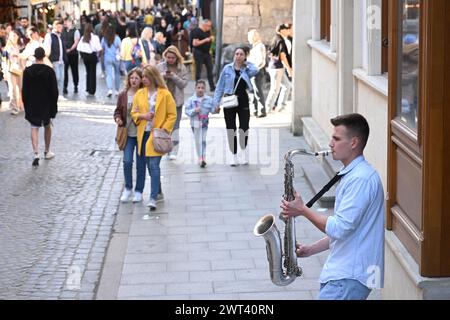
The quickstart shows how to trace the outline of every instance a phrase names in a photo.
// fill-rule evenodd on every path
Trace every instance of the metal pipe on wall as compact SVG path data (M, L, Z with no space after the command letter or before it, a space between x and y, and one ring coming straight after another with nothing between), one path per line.
M216 77L216 81L217 81L220 75L222 48L223 40L222 42L223 28L223 18L224 4L224 0L217 0L216 7L216 17L217 21L216 30L217 30L216 37L216 42L215 61Z

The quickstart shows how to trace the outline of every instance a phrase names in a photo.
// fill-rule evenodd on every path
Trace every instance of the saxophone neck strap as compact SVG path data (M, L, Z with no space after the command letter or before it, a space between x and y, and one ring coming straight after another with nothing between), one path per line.
M314 204L316 202L327 192L328 192L330 188L340 181L343 176L345 176L345 174L339 175L341 174L337 173L318 193L306 204L306 207L311 208Z

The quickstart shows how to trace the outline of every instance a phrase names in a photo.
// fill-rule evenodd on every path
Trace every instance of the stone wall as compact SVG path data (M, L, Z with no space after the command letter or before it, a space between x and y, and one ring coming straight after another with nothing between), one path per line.
M286 22L292 22L293 18L293 0L224 0L223 41L226 44L241 42L246 43L248 31L253 28L258 29L261 34L264 43L269 44L274 35L276 26L281 23Z

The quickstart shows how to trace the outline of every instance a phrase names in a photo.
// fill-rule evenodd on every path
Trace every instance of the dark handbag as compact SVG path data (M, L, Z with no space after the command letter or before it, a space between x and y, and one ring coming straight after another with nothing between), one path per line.
M123 126L118 126L117 128L116 137L115 139L118 146L119 150L124 150L126 145L127 139L127 127Z
M153 133L153 146L155 151L161 154L165 154L171 152L173 148L173 145L171 135L168 133L163 129L154 128L152 131Z

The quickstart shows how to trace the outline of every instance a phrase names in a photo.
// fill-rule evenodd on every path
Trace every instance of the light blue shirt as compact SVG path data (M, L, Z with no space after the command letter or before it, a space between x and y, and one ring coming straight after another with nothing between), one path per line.
M352 279L357 280L367 287L372 288L382 288L384 284L384 226L385 218L384 193L380 177L370 164L365 160L363 156L359 156L340 172L341 175L345 174L337 188L334 215L328 218L325 231L330 240L330 253L324 265L320 278L320 283L325 283L331 280Z
M117 36L116 35L114 41L111 46L108 46L107 42L105 38L102 38L101 43L102 48L104 53L104 57L105 61L112 62L118 61L116 57L120 55L121 39Z

